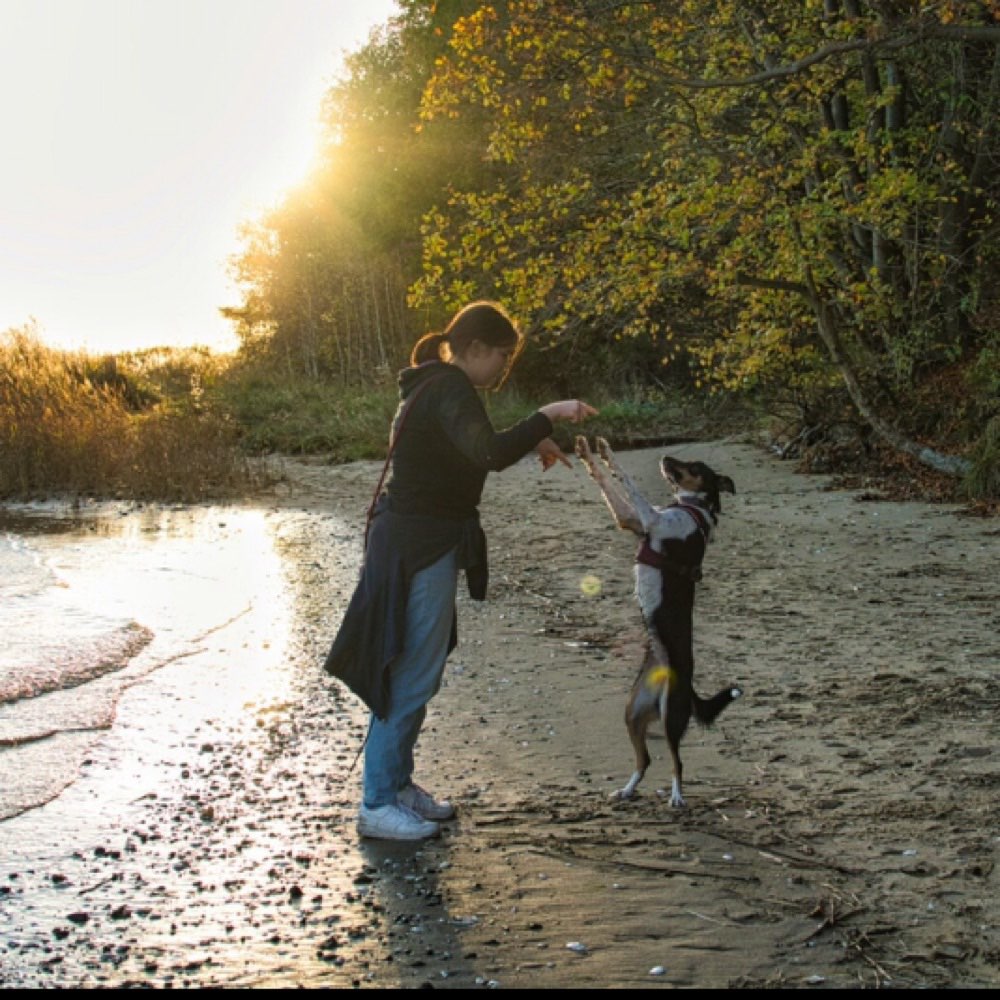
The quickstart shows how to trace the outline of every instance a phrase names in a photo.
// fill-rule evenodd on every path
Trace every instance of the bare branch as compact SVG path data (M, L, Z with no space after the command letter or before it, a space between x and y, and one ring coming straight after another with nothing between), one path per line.
M789 292L801 295L808 296L809 290L805 284L798 282L776 279L768 279L756 278L742 272L737 275L737 283L743 286L763 289Z
M837 56L854 52L869 53L876 50L895 50L908 47L928 38L933 38L945 41L982 41L1000 44L1000 26L980 26L936 25L894 35L837 42L822 47L810 54L792 62L743 77L729 77L716 79L690 78L668 76L664 78L669 85L691 89L715 89L751 86L795 76L816 65Z

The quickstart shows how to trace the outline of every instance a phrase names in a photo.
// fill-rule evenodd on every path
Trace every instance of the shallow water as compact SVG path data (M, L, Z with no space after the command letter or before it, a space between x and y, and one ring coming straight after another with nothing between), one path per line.
M0 820L13 818L57 797L80 775L97 741L110 727L123 694L169 666L189 672L179 682L219 689L220 712L260 697L281 698L289 613L287 587L277 549L276 526L262 510L227 508L96 507L81 511L41 504L0 511ZM158 698L148 707L148 726L162 734L182 723L183 710L174 700Z

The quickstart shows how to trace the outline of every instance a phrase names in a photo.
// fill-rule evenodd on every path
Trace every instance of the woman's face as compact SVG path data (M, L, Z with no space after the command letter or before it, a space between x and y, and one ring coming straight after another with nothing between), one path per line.
M462 358L457 361L477 388L489 388L495 385L507 368L514 352L514 347L498 347L490 346L475 340Z

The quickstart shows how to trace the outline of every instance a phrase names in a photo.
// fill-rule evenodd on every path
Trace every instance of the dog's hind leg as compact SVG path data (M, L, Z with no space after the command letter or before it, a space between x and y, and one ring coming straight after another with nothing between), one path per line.
M646 743L646 730L651 720L659 714L657 700L646 687L643 682L644 671L634 685L626 707L625 722L635 754L635 769L625 786L613 793L612 798L625 800L631 798L649 766L651 760Z
M672 762L673 771L670 800L671 807L680 808L686 805L682 792L683 766L680 754L680 743L689 725L692 709L690 689L686 690L679 689L673 692L667 707L665 722L665 733Z
M636 756L636 767L625 786L613 794L614 798L625 800L632 797L636 788L643 777L651 761L646 744L646 720L627 718L627 725L630 737Z
M628 730L636 755L636 767L625 786L613 793L613 798L624 800L630 799L633 795L637 786L643 777L651 761L645 741L645 731L646 727L644 723L640 726L635 725L634 720L628 720Z
M670 805L676 808L684 808L686 804L682 793L683 767L679 752L679 743L677 743L668 736L668 744L672 760L673 770L671 786Z

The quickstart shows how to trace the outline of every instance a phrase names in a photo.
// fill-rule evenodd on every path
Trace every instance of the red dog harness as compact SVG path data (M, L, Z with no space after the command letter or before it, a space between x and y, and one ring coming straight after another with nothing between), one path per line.
M645 536L636 556L636 562L663 571L694 581L702 579L700 560L694 565L682 564L653 549L648 535ZM672 506L687 512L694 520L703 540L702 555L708 538L708 526L705 511L697 506L685 504L676 504Z

